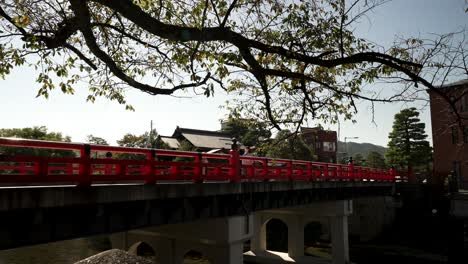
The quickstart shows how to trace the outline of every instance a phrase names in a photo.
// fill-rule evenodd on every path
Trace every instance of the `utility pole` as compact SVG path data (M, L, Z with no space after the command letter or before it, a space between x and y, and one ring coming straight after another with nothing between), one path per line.
M148 140L147 145L148 148L152 148L152 142L153 126L153 120L151 120L150 123L150 127L149 136Z

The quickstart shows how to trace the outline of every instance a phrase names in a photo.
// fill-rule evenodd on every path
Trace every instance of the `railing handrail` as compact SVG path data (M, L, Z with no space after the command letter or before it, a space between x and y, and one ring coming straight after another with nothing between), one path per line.
M393 169L388 170L356 166L352 164L334 164L312 161L268 158L247 155L241 156L238 150L231 150L229 154L207 153L173 150L96 145L92 144L48 141L0 137L0 146L68 150L79 151L79 157L67 157L7 156L0 156L0 182L13 182L17 180L23 182L29 179L49 182L54 180L77 181L84 185L89 185L92 181L109 180L117 181L128 180L144 180L148 185L159 180L178 180L182 179L200 182L207 180L227 180L235 182L245 180L360 180L395 181L397 172ZM111 156L105 158L97 156L91 157L91 152L111 152L131 154L140 154L144 156L137 160L128 157L116 159ZM188 160L174 161L177 157L189 158ZM62 167L52 164L61 164L66 164ZM155 157L169 157L164 159L159 159Z

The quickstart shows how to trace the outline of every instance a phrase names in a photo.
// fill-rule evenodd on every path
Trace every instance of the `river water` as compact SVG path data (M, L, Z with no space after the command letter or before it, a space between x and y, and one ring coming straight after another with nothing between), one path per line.
M76 262L99 252L95 250L89 249L89 240L85 238L79 238L81 239L76 239L57 242L37 245L8 250L0 250L0 264L71 264Z
M96 238L83 238L63 241L26 247L9 250L4 250L0 251L0 264L72 264L80 260L96 254L105 249L106 244L100 236ZM421 258L422 252L418 252L408 255L412 250L406 250L406 257L401 248L398 248L399 255L394 252L386 253L368 248L357 250L353 247L350 252L355 263L363 264L372 263L383 263L387 264L402 263L408 263L417 264L421 263L428 264L437 264L446 263L446 257L438 256L434 256L425 258ZM198 264L206 262L187 260L183 263L196 263ZM414 257L419 255L419 259ZM394 251L394 249L390 250L385 251ZM100 250L97 248L103 248Z

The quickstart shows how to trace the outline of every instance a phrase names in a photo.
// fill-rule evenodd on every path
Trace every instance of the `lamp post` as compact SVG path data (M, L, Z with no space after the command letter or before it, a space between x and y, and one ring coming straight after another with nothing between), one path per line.
M345 149L345 156L346 158L348 153L347 152L347 139L357 139L360 137L344 137Z

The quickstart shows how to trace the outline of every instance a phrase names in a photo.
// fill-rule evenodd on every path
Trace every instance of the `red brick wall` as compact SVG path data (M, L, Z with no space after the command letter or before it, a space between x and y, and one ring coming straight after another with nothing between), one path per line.
M468 190L468 143L464 142L462 127L456 122L456 117L450 109L449 104L439 95L432 91L430 93L430 102L432 126L433 143L434 151L434 172L435 182L441 183L443 178L447 176L454 168L454 162L459 163L461 176L460 183L460 187ZM459 97L463 92L467 93L464 98L468 104L468 85L465 86L445 88L442 90L447 92L449 96ZM457 131L455 134L457 142L452 142L452 133ZM463 117L468 117L468 111L460 112ZM459 112L461 109L461 103L458 101L456 105ZM468 120L464 120L462 124L468 128Z

